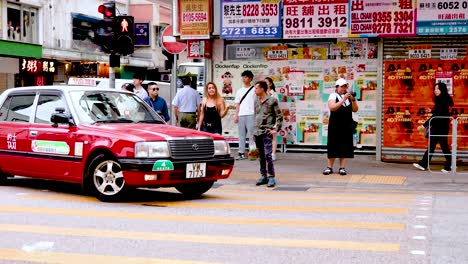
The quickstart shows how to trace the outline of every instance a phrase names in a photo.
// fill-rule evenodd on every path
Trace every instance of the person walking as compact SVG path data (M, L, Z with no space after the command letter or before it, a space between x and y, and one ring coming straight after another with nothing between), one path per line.
M142 74L135 73L133 77L134 91L135 94L142 99L142 100L148 96L148 94L144 87L142 85L144 78Z
M239 148L238 155L235 159L240 160L246 159L245 152L245 148L246 138L249 138L249 149L253 147L254 142L253 137L253 132L255 120L254 111L254 105L256 96L254 91L252 91L254 87L251 83L254 76L252 72L248 70L241 73L243 85L236 93L235 101L236 105L236 111L234 121L238 125L239 141Z
M200 109L200 113L198 123L198 130L213 133L222 134L222 126L221 119L227 114L230 107L226 107L225 99L219 94L217 87L213 82L209 82L205 87L204 93L205 95L202 100Z
M159 95L159 90L158 85L154 82L150 82L149 84L148 82L148 87L147 91L149 95L143 100L151 107L162 117L163 117L166 122L169 122L170 118L168 113L168 109L166 101L161 97Z
M272 79L273 78L267 77L264 79L268 86L268 90L267 93L269 94L279 102L279 98L277 92L276 92L274 83ZM276 159L277 144L278 144L277 140L277 136L275 136L274 138L273 136L272 147L272 160L275 161Z
M173 107L176 121L178 126L187 128L196 129L197 121L197 115L199 111L201 100L200 96L197 91L190 86L191 80L187 77L183 77L182 80L183 87L175 96L172 102Z
M276 137L277 133L281 128L283 120L282 114L277 99L271 96L268 92L268 84L264 81L258 81L255 86L255 93L257 97L255 101L255 120L254 137L257 148L259 152L260 170L261 177L257 180L256 184L257 186L267 184L267 187L273 187L276 185L274 165L272 158L272 142L274 137Z
M429 149L425 151L423 158L417 163L413 163L413 166L423 171L427 169L431 160L437 144L439 143L446 160L445 165L441 172L447 173L451 171L451 152L448 143L448 138L450 119L450 108L454 105L452 97L448 94L447 85L444 83L436 83L433 90L434 96L434 109L429 109L433 116L423 124L423 130L425 126L429 130L429 134L428 138L429 142Z
M355 97L347 91L348 85L346 79L341 78L336 81L336 87L335 92L329 95L328 102L330 113L328 128L327 153L328 163L327 167L323 170L323 174L326 175L333 173L333 167L335 159L339 157L339 174L344 176L348 174L345 168L347 158L354 158L353 135L355 131L355 122L352 117L352 112L358 111L358 107Z

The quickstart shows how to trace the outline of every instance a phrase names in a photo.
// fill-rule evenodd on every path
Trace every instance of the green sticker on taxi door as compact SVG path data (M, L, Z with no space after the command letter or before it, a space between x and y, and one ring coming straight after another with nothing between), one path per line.
M152 171L165 171L174 170L174 166L172 162L169 160L159 160L155 162L153 166Z

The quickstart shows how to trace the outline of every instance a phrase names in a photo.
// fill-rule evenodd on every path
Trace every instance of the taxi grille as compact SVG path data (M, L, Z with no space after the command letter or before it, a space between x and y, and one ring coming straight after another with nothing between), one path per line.
M184 139L182 140L169 140L169 144L171 155L173 159L186 159L193 160L211 158L214 156L214 144L212 139Z

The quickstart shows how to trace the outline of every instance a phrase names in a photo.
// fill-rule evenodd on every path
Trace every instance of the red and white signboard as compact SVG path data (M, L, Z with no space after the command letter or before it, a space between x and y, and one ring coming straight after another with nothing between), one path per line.
M187 58L194 59L203 58L207 58L207 59L211 58L211 45L210 41L206 40L187 40L188 47L187 54Z
M416 0L388 0L384 1L380 0L351 0L351 34L363 37L390 36L411 36L415 35L416 15Z
M172 31L173 33L172 25L170 25L165 28L162 33L161 40L162 45L164 49L168 52L172 54L179 54L183 52L187 47L187 43L178 42L175 37L174 38Z
M283 19L283 39L310 38L325 38L348 37L348 21L349 9L348 0L329 0L325 1L309 0L284 0Z

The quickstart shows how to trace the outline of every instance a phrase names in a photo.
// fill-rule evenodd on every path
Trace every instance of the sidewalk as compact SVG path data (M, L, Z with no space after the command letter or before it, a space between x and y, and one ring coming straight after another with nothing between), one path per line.
M338 161L335 161L334 174L325 176L322 172L326 165L326 154L314 153L289 153L277 153L277 161L275 161L275 166L277 181L277 185L276 189L302 189L314 187L338 187L361 188L373 188L380 189L385 188L413 190L442 191L453 191L468 192L468 172L465 167L462 172L454 176L451 174L444 174L440 172L442 165L431 165L433 172L425 171L421 171L413 167L411 163L391 163L376 161L374 155L355 155L355 158L347 160L346 168L349 175L341 176L337 173L338 169ZM229 179L222 182L225 184L242 184L253 185L259 176L259 164L258 160L253 161L246 159L247 160L236 161L233 173ZM238 154L234 151L232 155L235 156Z

